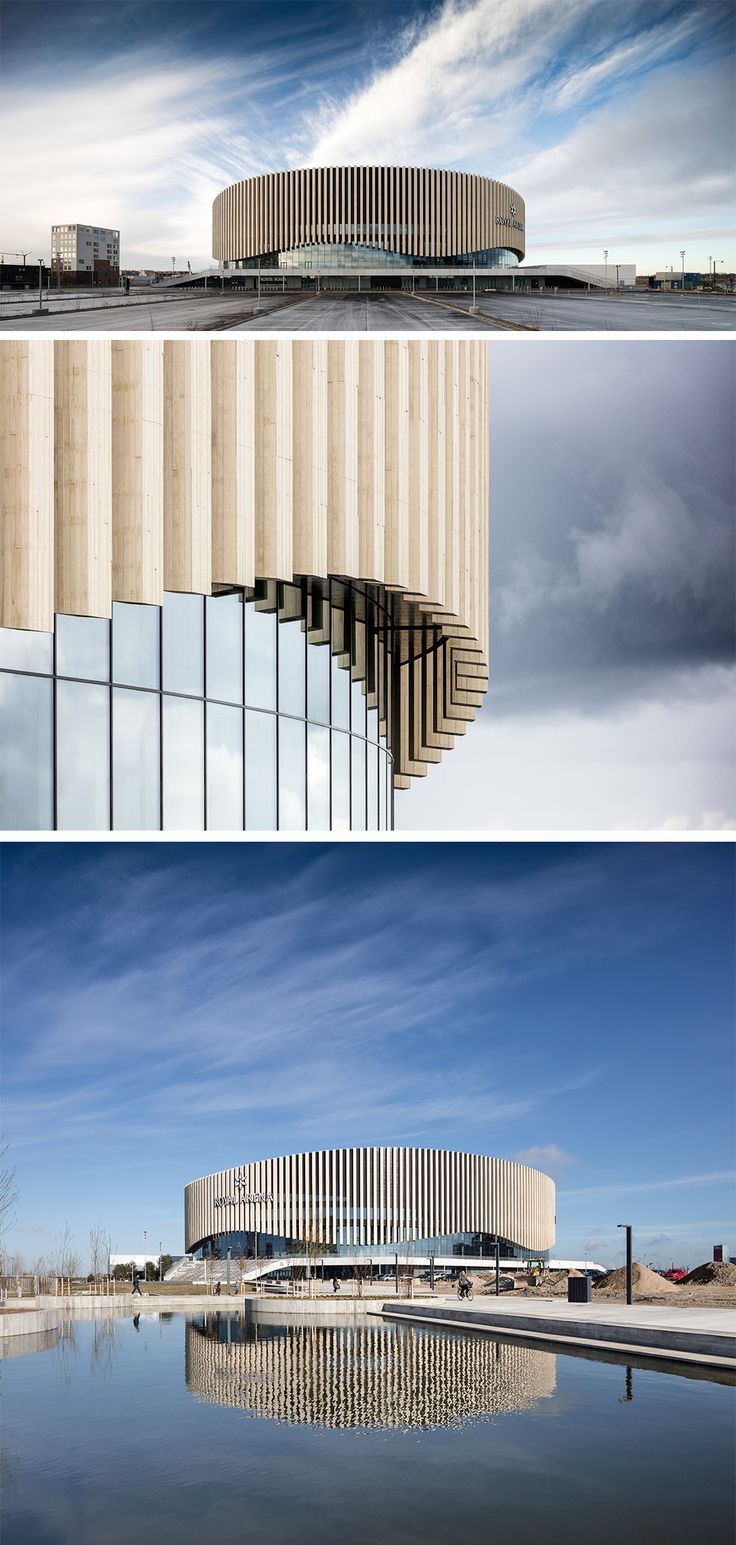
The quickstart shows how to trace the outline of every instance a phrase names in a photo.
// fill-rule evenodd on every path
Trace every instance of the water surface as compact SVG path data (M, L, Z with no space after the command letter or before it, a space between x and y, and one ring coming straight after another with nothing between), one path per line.
M3 1545L121 1545L146 1537L161 1545L226 1545L255 1540L261 1545L394 1545L457 1545L461 1541L627 1545L690 1545L707 1531L709 1545L733 1541L734 1390L724 1376L685 1376L642 1361L571 1355L489 1336L381 1323L351 1326L257 1324L226 1312L206 1316L113 1314L68 1323L56 1348L8 1361L3 1367Z

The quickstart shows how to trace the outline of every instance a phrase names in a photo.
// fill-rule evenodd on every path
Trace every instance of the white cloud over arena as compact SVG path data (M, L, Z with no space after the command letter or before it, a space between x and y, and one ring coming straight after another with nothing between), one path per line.
M26 53L6 71L0 121L4 143L14 146L4 170L4 243L47 253L51 223L66 219L94 220L121 228L124 262L169 263L172 254L197 264L210 261L211 201L218 190L233 179L286 165L380 161L445 165L486 173L517 185L527 200L529 257L538 260L599 258L605 244L615 259L653 268L676 261L683 246L693 266L704 266L712 253L734 266L730 232L734 182L727 123L732 113L733 75L728 58L727 6L690 0L625 0L603 8L596 0L451 0L369 34L365 18L346 5L338 36L318 35L320 7L304 6L304 34L292 36L272 18L251 27L252 6L230 7L242 24L225 56L221 30L202 13L195 31L169 26L163 37L131 49L130 36L149 36L170 7L128 9L147 17L145 33L131 24L87 53L79 30L69 43L59 31L56 50L34 51L29 30ZM75 11L63 0L53 13Z

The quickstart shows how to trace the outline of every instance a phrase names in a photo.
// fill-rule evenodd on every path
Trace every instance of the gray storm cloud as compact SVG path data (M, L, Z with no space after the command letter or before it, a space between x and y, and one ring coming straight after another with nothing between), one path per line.
M734 469L732 436L734 350L726 342L590 343L511 351L492 346L492 429L491 690L489 700L506 712L528 711L536 695L548 708L551 695L580 706L589 698L647 694L655 677L660 691L663 672L731 663L734 653Z

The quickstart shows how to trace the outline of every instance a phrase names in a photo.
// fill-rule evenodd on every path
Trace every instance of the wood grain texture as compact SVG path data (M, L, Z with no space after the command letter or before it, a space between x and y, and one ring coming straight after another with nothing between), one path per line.
M252 587L257 580L290 580L302 576L364 582L390 601L397 634L396 704L379 681L374 689L385 717L395 711L401 726L396 783L423 772L474 716L486 689L488 624L488 466L486 345L475 340L198 340L0 342L2 408L3 560L0 625L51 630L54 610L106 617L114 600L160 605L164 589L206 594L215 586ZM348 644L333 640L334 653L348 654Z

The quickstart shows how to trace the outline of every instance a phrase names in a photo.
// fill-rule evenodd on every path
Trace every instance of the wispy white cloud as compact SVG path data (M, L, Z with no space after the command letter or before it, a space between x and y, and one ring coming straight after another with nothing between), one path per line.
M46 929L26 929L5 982L10 1025L18 1001L33 1032L18 1039L6 1081L6 1101L16 1140L33 1145L105 1132L112 1116L131 1135L173 1129L182 1121L244 1116L251 1130L291 1122L310 1135L328 1120L332 1133L369 1131L431 1137L467 1122L467 1087L470 1067L484 1127L495 1131L592 1083L598 1075L596 1067L561 1068L556 1078L530 1077L524 1056L505 1055L503 1077L476 1061L475 1038L481 1025L489 1048L505 1033L500 1004L516 983L557 976L571 962L629 949L628 932L591 921L598 881L586 860L536 872L534 884L467 877L457 888L452 929L446 926L443 893L398 878L364 887L347 883L331 852L301 872L299 882L265 880L257 895L241 885L224 885L219 895L202 895L183 869L130 873L122 849L111 858L116 878L82 863L78 897L64 896L75 944L67 933L63 956L53 952ZM565 941L548 939L544 920L567 918ZM172 902L172 888L197 900Z
M575 1155L563 1149L554 1142L542 1145L533 1145L517 1152L514 1156L516 1161L547 1173L556 1179L568 1172L570 1168L578 1162Z
M364 27L353 48L348 24L333 38L308 15L292 36L240 34L231 56L203 18L176 38L133 49L95 31L94 52L74 57L59 44L59 66L40 65L5 80L0 124L4 144L14 146L4 168L4 221L0 237L8 248L31 246L39 255L48 251L50 224L59 219L95 220L121 228L124 262L168 263L171 254L197 264L210 261L211 200L228 181L285 165L377 161L455 166L513 181L527 199L529 255L583 257L608 244L622 262L633 255L623 244L643 248L658 267L671 256L665 239L690 248L718 240L727 263L728 199L733 186L730 146L721 126L731 111L733 84L728 64L718 67L717 18L726 8L686 5L675 20L666 1L603 8L594 0L448 0L439 8L418 9L413 20L393 35L385 26L373 39Z
M559 1195L567 1200L574 1197L621 1196L663 1190L676 1190L683 1188L717 1184L734 1184L736 1180L736 1171L717 1171L632 1183L626 1182L571 1189L560 1190Z

